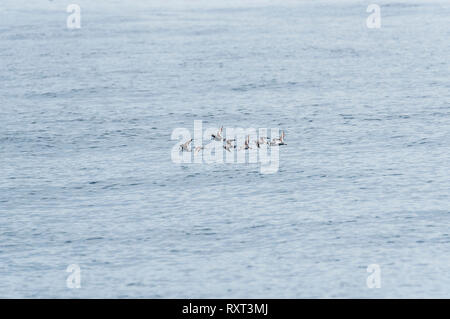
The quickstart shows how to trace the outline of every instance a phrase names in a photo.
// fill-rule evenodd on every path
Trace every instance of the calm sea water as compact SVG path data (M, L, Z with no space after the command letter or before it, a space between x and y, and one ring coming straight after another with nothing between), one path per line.
M450 297L450 44L450 3L446 1L376 1L381 7L381 29L366 28L368 1L84 1L2 0L0 12L0 297L44 298L145 297L155 298L308 297ZM257 164L172 164L170 153L175 142L169 138L177 126L193 130L194 120L202 120L205 127L274 127L286 130L288 145L280 149L280 168L276 174L261 174ZM66 6L74 1L81 6L81 30L66 29ZM76 264L81 267L81 289L67 289L67 265ZM366 282L369 264L381 266L381 288L368 289Z

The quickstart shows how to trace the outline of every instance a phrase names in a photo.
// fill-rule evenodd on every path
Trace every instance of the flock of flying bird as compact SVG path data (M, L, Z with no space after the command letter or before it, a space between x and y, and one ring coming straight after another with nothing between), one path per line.
M268 138L261 137L254 142L259 149L263 145L275 146L284 145L288 145L284 142L285 136L284 130L283 132L282 130L279 138L274 138L271 140L267 137ZM216 134L211 134L211 139L217 141L223 141L224 143L223 148L229 152L231 152L231 149L236 149L237 147L236 143L236 139L227 139L222 136L223 130L223 125ZM180 145L181 151L185 152L189 152L193 151L188 147L193 140L193 139L191 139ZM252 149L250 146L250 137L248 134L245 139L244 145L237 150L248 149ZM205 148L205 146L198 146L194 149L194 153L197 153Z

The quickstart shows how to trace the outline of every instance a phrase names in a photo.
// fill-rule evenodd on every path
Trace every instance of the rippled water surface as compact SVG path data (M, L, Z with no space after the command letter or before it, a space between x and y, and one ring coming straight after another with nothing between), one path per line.
M382 29L366 28L368 1L77 1L81 8L81 30L66 29L68 1L1 0L0 15L0 297L152 297L198 298L265 297L450 297L450 44L449 1L377 1L381 8ZM193 130L194 120L202 120L204 127L273 127L286 130L288 146L280 148L280 168L276 174L261 174L257 164L175 164L171 161L172 131L179 126ZM81 266L81 289L66 288L67 265ZM381 289L369 289L366 284L370 263L381 267Z

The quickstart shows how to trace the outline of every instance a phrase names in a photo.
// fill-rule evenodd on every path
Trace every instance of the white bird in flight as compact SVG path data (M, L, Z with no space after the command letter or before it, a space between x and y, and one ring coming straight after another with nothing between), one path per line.
M245 149L251 149L250 145L249 147L250 141L250 137L248 134L245 140L244 146L243 146L238 150Z
M191 152L192 151L188 148L189 144L194 140L192 138L186 142L185 143L180 145L181 151Z
M216 134L211 134L212 139L214 139L216 141L223 141L225 140L222 135L223 129L223 125L218 131Z
M259 149L262 146L260 145L269 144L269 142L263 137L261 137L261 138L255 141L255 143Z
M226 144L222 147L229 152L231 152L231 148L236 148L236 145L233 145L232 142L236 140L234 139L227 140L223 139L226 141Z
M287 145L284 141L285 135L284 131L281 131L281 134L279 138L274 138L270 144L272 146L283 145Z

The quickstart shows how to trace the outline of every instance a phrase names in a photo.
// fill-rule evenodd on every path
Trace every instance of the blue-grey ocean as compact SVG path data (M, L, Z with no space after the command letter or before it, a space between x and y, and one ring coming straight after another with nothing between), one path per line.
M2 0L0 4L0 298L327 298L450 297L450 1L371 1L159 0L151 1L87 0ZM186 128L192 132L195 119L203 121L204 128L231 127L278 128L285 131L287 144L279 148L279 170L273 174L261 174L259 164L176 164L171 159L171 149L180 141L170 139L174 128ZM67 28L68 4L80 4L81 29ZM367 28L368 5L374 2L380 6L381 28ZM80 288L70 288L67 267L74 264L81 269ZM370 289L368 265L378 264L379 285Z

